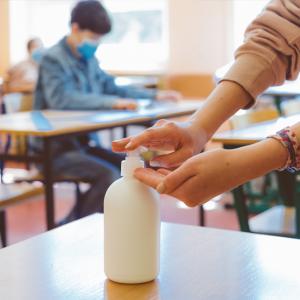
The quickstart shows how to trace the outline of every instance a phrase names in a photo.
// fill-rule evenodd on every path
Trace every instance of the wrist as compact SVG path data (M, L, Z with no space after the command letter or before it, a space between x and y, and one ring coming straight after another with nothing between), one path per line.
M286 162L288 154L285 148L277 141L273 139L269 138L262 141L251 145L232 150L234 154L235 162L237 166L236 169L240 170L240 174L242 182L245 182L250 180L264 175L283 166Z
M287 150L278 140L271 138L269 138L264 141L260 142L265 144L264 158L269 162L270 170L276 170L280 169L284 167L288 159L288 155L289 155Z
M297 136L298 133L294 131L291 127L288 126L278 132L274 135L268 137L277 141L286 149L287 155L287 159L285 163L279 170L287 170L291 172L292 172L296 171L300 169L300 145L299 140Z
M193 126L201 128L206 132L208 139L215 133L220 126L240 109L244 107L249 103L251 98L249 94L239 85L233 82L228 81L224 81L219 84L208 97L201 109L194 114L190 119L193 124Z

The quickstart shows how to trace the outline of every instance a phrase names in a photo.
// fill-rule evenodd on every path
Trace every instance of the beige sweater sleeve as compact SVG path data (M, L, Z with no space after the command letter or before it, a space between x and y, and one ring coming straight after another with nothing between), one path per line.
M253 102L249 103L248 107L252 105L257 96L270 86L282 84L285 79L295 79L299 73L300 67L300 0L272 0L262 12L248 27L246 31L244 44L238 48L235 54L235 62L221 81L227 80L235 82L243 87L253 98Z

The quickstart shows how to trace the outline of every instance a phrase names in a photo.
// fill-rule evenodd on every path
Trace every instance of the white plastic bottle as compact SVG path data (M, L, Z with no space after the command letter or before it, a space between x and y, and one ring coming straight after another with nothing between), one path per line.
M135 169L139 167L144 167L144 163L140 159L138 152L131 152L122 163L121 170L122 177L113 183L106 192L104 203L104 268L106 276L112 280L121 283L130 283L130 284L147 282L156 278L159 272L159 255L160 233L160 215L158 197L158 193L153 189L145 185L136 179L133 175Z

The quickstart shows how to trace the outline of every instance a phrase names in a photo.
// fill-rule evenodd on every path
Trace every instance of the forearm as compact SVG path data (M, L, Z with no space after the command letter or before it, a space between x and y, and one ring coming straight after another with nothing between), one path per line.
M240 181L239 184L246 182L250 180L264 175L274 170L282 168L285 164L287 160L288 153L281 143L274 139L269 138L267 139L255 144L237 149L231 151L235 152L237 159L236 163L237 167L232 170L240 170L235 173L236 179Z
M192 124L192 128L196 130L204 130L207 140L211 137L220 126L229 118L240 109L246 106L252 99L250 95L239 85L233 82L227 81L223 81L218 85L208 98L202 108L193 115L190 120Z
M31 82L21 82L17 83L9 84L6 86L7 88L6 92L9 93L20 93L33 92L35 88L35 83Z
M272 138L268 138L260 142L244 147L233 150L234 154L237 159L233 162L236 166L235 170L239 170L241 172L235 172L237 177L242 183L261 176L274 170L280 169L285 166L289 154L287 149L277 140ZM300 122L290 127L296 135L297 139L300 140Z

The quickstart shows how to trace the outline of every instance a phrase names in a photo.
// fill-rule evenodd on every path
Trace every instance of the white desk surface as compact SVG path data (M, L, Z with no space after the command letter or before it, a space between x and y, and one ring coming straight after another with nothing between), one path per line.
M103 218L99 213L88 217L0 250L0 299L7 300L99 300L103 299L110 300L156 300L160 299L173 300L194 300L198 299L219 300L269 299L276 300L300 300L300 240L200 227L163 223L161 233L161 267L160 274L157 280L145 284L135 285L116 284L106 279L103 269Z
M8 114L0 116L0 133L6 133L18 135L51 136L96 130L100 129L133 124L155 120L163 118L168 118L191 114L196 110L201 107L202 101L183 101L177 104L173 103L158 103L148 108L142 108L137 111L115 111L111 110L107 111L68 111L46 110Z
M224 143L222 144L226 145L245 145L254 143L262 140L268 136L274 134L279 130L284 128L284 127L293 125L300 121L300 114L296 114L288 117L281 117L276 120L258 123L243 129L231 130L215 134L212 139L212 141Z

